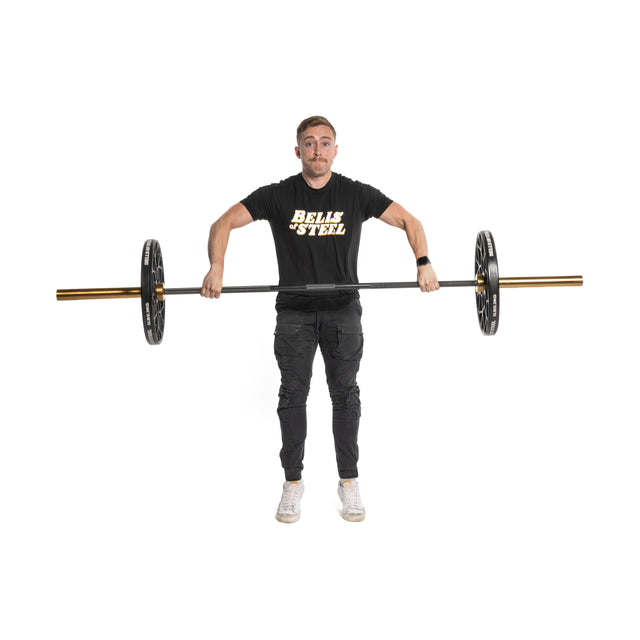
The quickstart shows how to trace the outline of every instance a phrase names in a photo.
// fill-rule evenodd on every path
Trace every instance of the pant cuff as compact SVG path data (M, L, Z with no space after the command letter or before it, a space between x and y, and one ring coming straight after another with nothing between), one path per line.
M302 478L302 473L300 469L285 469L285 481L300 481Z

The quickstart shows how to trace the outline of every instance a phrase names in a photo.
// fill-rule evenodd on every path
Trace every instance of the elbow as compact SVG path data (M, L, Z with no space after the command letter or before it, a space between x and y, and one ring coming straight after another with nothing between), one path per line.
M395 226L406 232L409 232L420 224L419 220L403 207L396 203L393 204L394 210Z
M423 231L422 223L415 217L411 214L407 212L403 219L403 229L407 232L414 232L422 230Z
M227 234L231 230L227 220L225 220L225 216L221 216L211 225L210 229L210 233L212 236L225 230L227 231Z

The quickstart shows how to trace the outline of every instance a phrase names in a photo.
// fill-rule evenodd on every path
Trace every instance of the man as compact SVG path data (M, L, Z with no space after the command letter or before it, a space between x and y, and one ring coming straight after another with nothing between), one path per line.
M231 231L256 220L268 220L274 237L281 285L357 283L357 260L362 223L371 216L404 230L417 261L417 280L422 292L439 289L436 276L428 258L427 240L421 223L401 206L372 187L332 172L332 165L338 151L335 129L326 118L315 116L303 121L298 127L296 153L302 164L302 172L276 184L260 188L232 207L212 225L208 245L211 267L204 279L201 294L209 298L219 298L223 284L224 257ZM359 389L356 380L362 354L361 307L357 290L325 291L303 294L279 293L276 302L277 317L274 350L281 373L278 410L282 436L281 462L285 473L285 482L276 517L280 522L296 522L300 516L300 502L304 489L302 477L305 438L307 433L306 402L311 380L313 361L318 345L322 352L333 409L333 430L339 478L338 492L343 504L342 516L349 521L362 521L365 516L358 485L358 433L360 413Z

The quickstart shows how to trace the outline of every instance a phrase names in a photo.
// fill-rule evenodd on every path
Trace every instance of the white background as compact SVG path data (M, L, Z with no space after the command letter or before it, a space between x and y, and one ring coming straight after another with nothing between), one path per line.
M637 260L640 123L638 21L629 2L322 2L35 2L4 2L0 11L2 356L0 476L0 634L7 639L328 637L479 638L638 638L638 347ZM138 285L142 243L151 236L161 241L168 286L199 286L207 269L208 227L222 212L256 188L298 172L294 134L298 122L313 113L327 116L339 131L336 171L376 186L423 220L435 269L441 279L472 279L474 236L485 227L494 233L502 275L584 275L584 288L503 291L500 329L493 339L479 334L471 290L364 292L366 351L362 367L361 484L368 520L352 525L339 518L329 399L319 358L309 401L309 427L302 520L286 527L274 520L282 480L276 407L278 376L272 350L274 295L231 296L210 302L195 296L169 299L165 340L158 348L145 344L138 300L57 303L55 288ZM363 234L359 272L361 281L414 279L413 257L402 232L370 220ZM231 234L224 284L266 284L278 281L269 225L258 223Z

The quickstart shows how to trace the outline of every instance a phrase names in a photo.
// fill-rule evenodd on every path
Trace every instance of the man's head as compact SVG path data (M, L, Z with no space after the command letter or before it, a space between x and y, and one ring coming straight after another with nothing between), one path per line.
M330 170L338 148L335 143L336 137L335 129L327 119L321 116L313 116L302 121L297 130L297 145L295 149L296 155L302 162L304 176L316 180L330 175Z
M326 126L331 130L334 143L336 139L336 131L332 124L325 118L321 116L312 116L307 118L300 123L297 129L296 139L299 147L300 146L303 134L309 128L319 126Z

